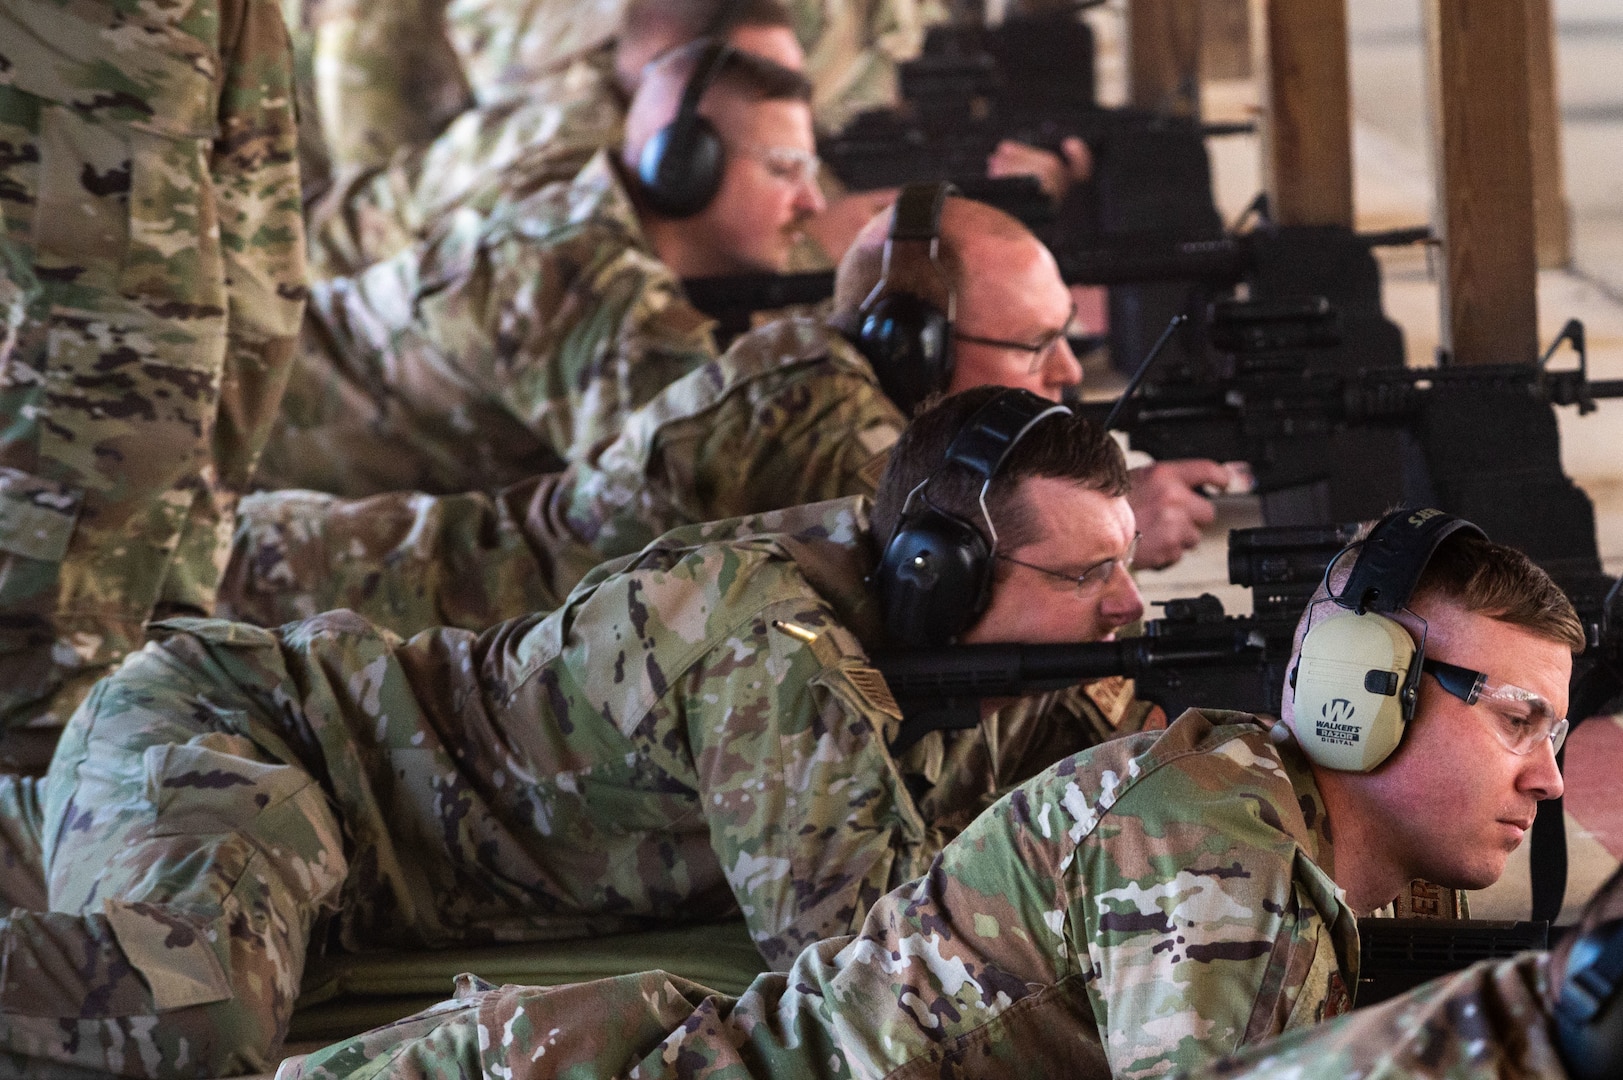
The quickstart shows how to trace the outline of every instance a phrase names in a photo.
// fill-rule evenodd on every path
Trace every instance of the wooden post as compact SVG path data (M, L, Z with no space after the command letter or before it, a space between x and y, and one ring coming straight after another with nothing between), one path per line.
M1178 116L1198 117L1200 110L1199 82L1201 6L1194 0L1128 0L1129 83L1131 103L1136 106Z
M1249 0L1200 0L1201 19L1201 72L1204 79L1249 79L1253 74Z
M1263 175L1275 221L1285 225L1354 225L1348 42L1345 0L1253 0L1252 19L1257 69L1263 75Z
M1538 266L1548 268L1566 267L1571 261L1570 207L1565 193L1560 110L1556 86L1556 48L1550 0L1527 0L1530 100L1535 230Z
M1536 260L1526 0L1426 0L1438 221L1443 250L1440 297L1442 347L1460 364L1531 363L1537 356Z

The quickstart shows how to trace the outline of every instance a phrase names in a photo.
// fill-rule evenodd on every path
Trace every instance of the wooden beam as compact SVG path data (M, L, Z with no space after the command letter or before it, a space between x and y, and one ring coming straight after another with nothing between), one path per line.
M1275 220L1285 225L1354 225L1349 67L1345 0L1253 0L1252 22L1257 68L1263 79L1263 176Z
M1428 57L1437 197L1437 226L1443 245L1441 296L1441 345L1458 364L1531 363L1537 356L1536 260L1526 0L1427 0Z
M1538 265L1547 268L1565 267L1572 261L1570 205L1565 194L1560 111L1556 79L1556 44L1550 0L1527 0L1529 56L1530 110L1535 218L1535 231Z
M1200 112L1199 80L1201 18L1198 4L1192 0L1128 0L1129 93L1132 105L1172 115L1198 117Z
M1249 79L1253 73L1249 0L1200 0L1201 20L1201 72L1204 79Z

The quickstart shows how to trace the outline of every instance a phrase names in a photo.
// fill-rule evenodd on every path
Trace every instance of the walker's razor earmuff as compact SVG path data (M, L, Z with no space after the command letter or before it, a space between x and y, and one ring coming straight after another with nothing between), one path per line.
M873 365L884 392L908 416L920 402L949 385L953 364L952 329L956 300L950 279L938 261L941 216L946 198L957 190L949 183L906 184L896 200L891 226L883 249L880 279L858 310L856 344ZM932 273L940 280L948 300L946 311L901 285L893 285L903 266L918 266L917 274Z
M1356 550L1357 557L1344 589L1317 603L1332 602L1346 610L1330 615L1307 631L1290 678L1294 704L1293 729L1299 744L1315 763L1338 770L1365 772L1375 769L1396 749L1414 712L1425 647L1424 632L1418 649L1406 628L1392 617L1406 607L1430 558L1445 538L1464 529L1486 540L1481 528L1436 509L1400 510L1382 519L1365 539L1344 549L1326 568L1326 582L1343 555Z
M1611 920L1585 933L1569 951L1565 974L1554 1011L1556 1045L1571 1080L1613 1080L1623 1073L1623 920Z
M1033 427L1052 415L1070 415L1070 410L1023 389L1006 389L980 407L951 442L942 465L908 492L895 529L884 550L876 578L886 629L894 645L929 647L947 644L973 624L989 603L997 534L986 511L985 498L988 486L1015 445ZM980 504L985 530L930 503L929 486L945 470L959 468L981 481Z
M668 218L683 218L698 214L712 201L722 182L726 152L714 125L698 112L700 102L735 50L724 42L714 42L704 49L684 89L675 118L652 135L639 154L637 175L645 200L654 211Z

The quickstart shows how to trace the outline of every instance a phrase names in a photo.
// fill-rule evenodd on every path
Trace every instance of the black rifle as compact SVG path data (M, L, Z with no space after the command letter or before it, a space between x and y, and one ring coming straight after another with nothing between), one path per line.
M1356 1003L1360 1007L1390 999L1432 979L1457 971L1483 960L1508 958L1524 951L1549 947L1549 923L1541 920L1519 921L1367 918L1358 920L1361 958Z
M1138 396L1120 408L1118 423L1135 447L1164 458L1199 456L1250 462L1262 493L1265 520L1280 524L1376 517L1392 504L1433 505L1476 521L1497 541L1521 548L1556 578L1583 609L1597 615L1607 582L1599 577L1592 507L1561 472L1554 405L1572 405L1588 413L1599 399L1623 396L1623 380L1589 380L1581 324L1570 322L1559 341L1571 341L1579 359L1577 369L1551 370L1548 353L1536 364L1417 368L1356 366L1335 341L1346 323L1322 300L1282 316L1280 305L1237 304L1215 308L1207 327L1212 340L1233 350L1230 375L1196 382L1145 379ZM1115 403L1083 405L1102 419ZM1360 444L1396 455L1359 452Z
M1237 530L1230 533L1230 581L1253 589L1253 615L1229 617L1215 596L1167 601L1161 618L1146 622L1143 636L1111 642L1076 644L996 644L879 652L873 659L903 710L904 721L892 748L898 753L931 730L969 728L980 722L980 700L1040 693L1115 675L1135 678L1139 697L1157 703L1173 717L1190 707L1206 704L1276 716L1295 623L1330 558L1350 540L1354 525Z

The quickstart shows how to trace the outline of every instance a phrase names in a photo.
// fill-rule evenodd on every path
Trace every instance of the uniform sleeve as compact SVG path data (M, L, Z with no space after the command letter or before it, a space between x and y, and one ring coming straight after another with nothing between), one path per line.
M715 402L701 401L683 409L682 398L699 397L716 364L696 372L673 385L637 414L606 448L579 463L565 491L564 514L573 535L588 541L603 559L633 552L671 528L855 495L873 495L887 458L905 425L905 419L871 381L814 363L752 377Z
M220 129L210 167L215 183L229 306L228 341L214 441L216 469L223 487L233 495L244 492L276 415L291 367L307 290L301 197L297 162L291 48L283 19L273 0L245 0L223 6L222 38L226 75L220 101Z
M716 355L707 320L687 304L666 268L612 228L587 228L565 241L544 245L518 225L499 225L489 230L463 266L425 269L412 335L435 350L447 376L502 412L506 423L531 433L566 463L617 434L627 415L671 383Z
M684 724L713 848L761 953L776 969L786 968L806 943L855 931L875 899L922 872L941 844L916 810L886 745L886 728L897 722L893 702L849 635L833 625L833 613L816 601L787 601L770 607L709 650L687 673L683 690ZM777 618L822 632L818 641L808 646L771 625Z
M1567 1075L1551 1037L1553 1022L1548 1010L1548 967L1545 953L1525 953L1513 959L1480 963L1455 974L1428 982L1406 994L1319 1025L1292 1033L1182 1075L1186 1080L1236 1080L1288 1076L1296 1080L1339 1080L1346 1077L1426 1078L1430 1080L1496 1080L1503 1077L1561 1077Z

